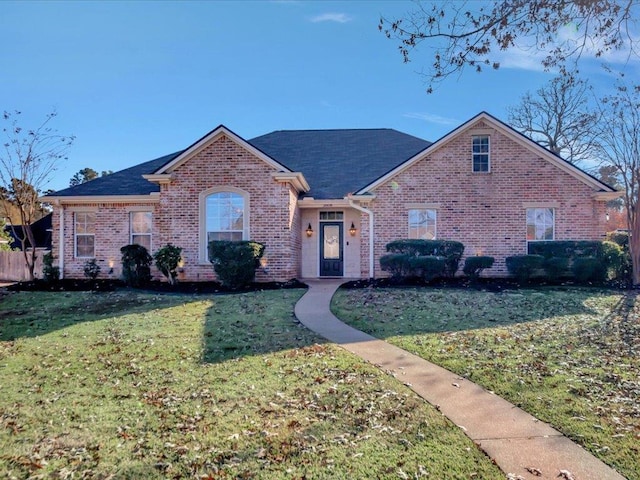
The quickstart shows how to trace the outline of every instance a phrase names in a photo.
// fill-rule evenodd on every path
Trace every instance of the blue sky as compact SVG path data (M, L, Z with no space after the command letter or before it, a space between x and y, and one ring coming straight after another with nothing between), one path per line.
M432 94L427 94L425 81L418 73L428 61L428 50L422 48L411 63L404 65L396 44L378 31L379 17L398 17L413 7L410 1L282 1L138 2L36 2L0 1L0 109L23 111L23 126L32 127L54 108L58 114L54 126L61 133L77 136L66 163L60 166L48 188L65 189L71 176L83 167L119 170L184 148L221 123L247 139L279 129L392 128L433 141L484 109L506 122L508 106L515 105L526 90L535 90L552 77L538 69L528 54L504 56L503 69L479 74L469 71L446 81ZM597 88L605 88L613 81L594 66L589 75Z

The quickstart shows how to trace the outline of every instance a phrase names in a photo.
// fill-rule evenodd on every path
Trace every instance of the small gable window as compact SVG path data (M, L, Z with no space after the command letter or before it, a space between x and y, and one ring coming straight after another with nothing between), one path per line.
M554 228L555 212L554 208L528 208L526 212L527 220L527 241L545 241L554 240Z
M488 135L472 136L472 167L474 173L488 173L490 170L490 153L489 146L490 144Z
M75 230L75 256L78 258L91 258L95 257L95 228L96 214L93 212L75 212L74 216Z
M436 227L437 211L434 209L409 209L409 239L415 239L432 240L436 238Z

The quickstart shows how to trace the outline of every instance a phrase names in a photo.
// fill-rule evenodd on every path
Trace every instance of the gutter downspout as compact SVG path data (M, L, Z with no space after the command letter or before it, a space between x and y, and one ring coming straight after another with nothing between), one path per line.
M60 204L59 219L59 251L58 264L60 271L60 279L64 279L64 206Z
M367 214L369 218L369 243L370 241L369 250L369 276L372 280L374 277L374 219L373 212L370 210L354 203L353 200L349 199L349 205L353 208Z

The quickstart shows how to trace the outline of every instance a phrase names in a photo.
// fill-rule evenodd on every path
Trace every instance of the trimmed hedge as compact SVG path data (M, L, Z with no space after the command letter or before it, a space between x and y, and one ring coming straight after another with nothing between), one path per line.
M249 285L255 279L255 272L259 265L259 260L263 256L265 248L263 244L252 241L211 241L208 245L208 250L209 260L212 264L220 282L225 286L234 289L240 288Z
M409 255L397 253L393 253L385 255L380 258L380 265L382 270L390 272L393 279L398 280L401 278L410 276Z
M582 283L591 282L600 283L607 279L607 268L600 258L592 257L581 257L573 260L572 271L577 281Z
M412 272L415 272L416 276L428 281L432 280L443 275L446 268L446 258L438 256L416 256L408 258L408 264Z
M444 276L453 277L458 269L460 260L464 251L464 245L460 242L448 240L401 239L390 242L386 246L386 250L391 254L404 254L411 257L432 256L445 258L445 267L443 272Z
M120 250L122 255L121 259L122 265L122 276L127 285L133 287L139 287L148 283L151 279L150 266L153 259L145 247L137 244L123 246Z
M478 278L483 270L487 269L492 267L495 261L494 257L488 256L474 256L472 257L467 257L463 268L463 272L468 276L474 278Z
M514 276L520 281L526 282L543 267L544 257L540 255L519 255L517 256L511 256L506 258L506 265L510 274Z
M573 277L578 281L605 281L608 277L619 278L624 278L626 270L625 255L623 249L615 243L610 241L553 241L551 242L533 242L529 244L529 253L540 255L545 258L543 268L549 280L556 281L563 277ZM576 261L583 258L597 259L602 267L590 276L585 273L585 265L591 265L591 261L583 263L574 269ZM580 272L580 275L576 275L576 271ZM589 278L589 280L582 280L582 278Z
M566 257L549 257L544 259L543 264L543 268L548 280L553 281L557 281L564 277L571 276L570 263L570 259Z

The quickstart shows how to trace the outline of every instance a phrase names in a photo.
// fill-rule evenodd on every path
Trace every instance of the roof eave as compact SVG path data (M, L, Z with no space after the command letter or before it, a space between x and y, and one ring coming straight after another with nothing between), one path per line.
M159 192L153 192L147 195L96 195L74 196L45 196L38 199L41 202L49 203L56 206L68 205L116 203L141 203L152 204L159 203L160 199Z

